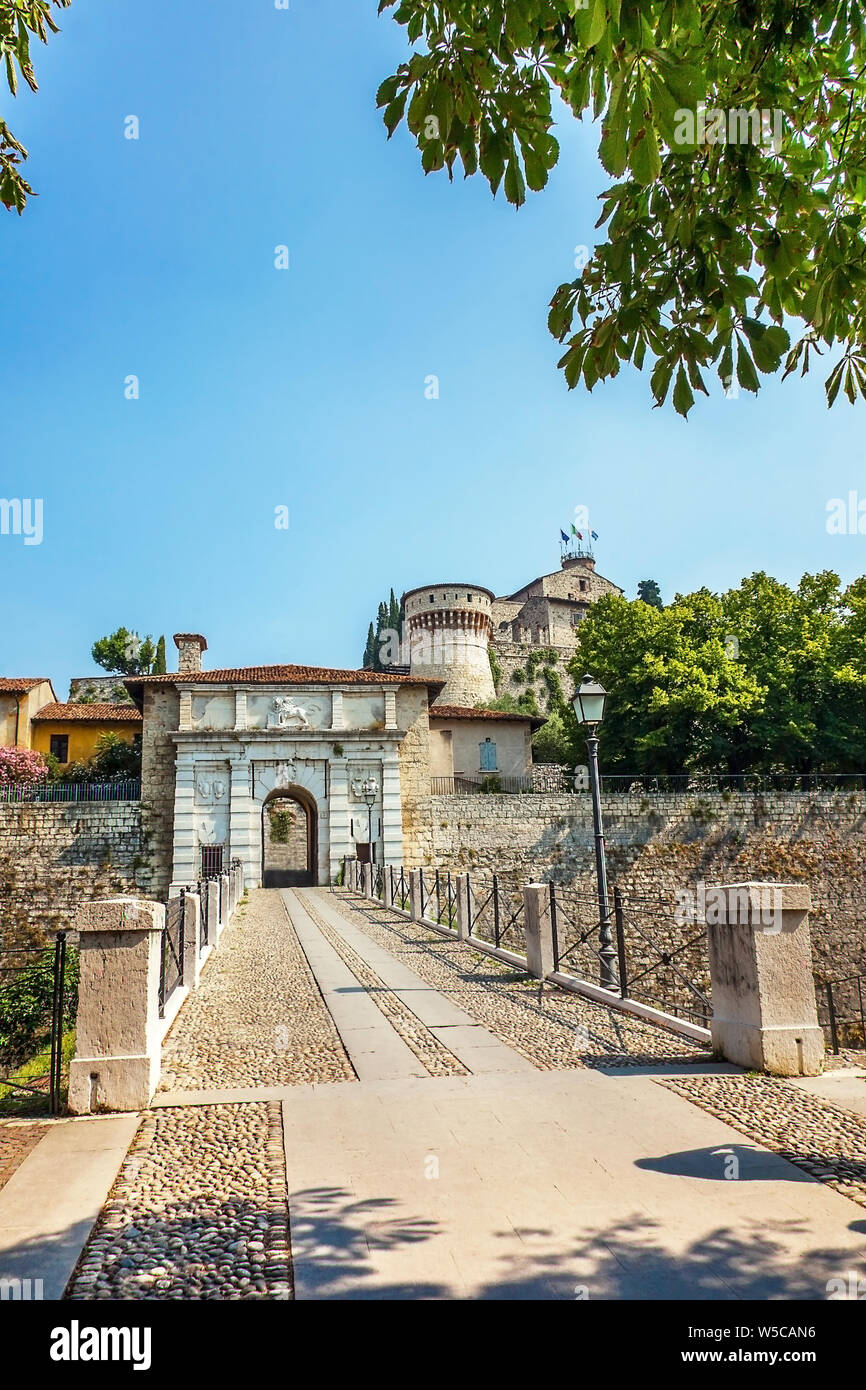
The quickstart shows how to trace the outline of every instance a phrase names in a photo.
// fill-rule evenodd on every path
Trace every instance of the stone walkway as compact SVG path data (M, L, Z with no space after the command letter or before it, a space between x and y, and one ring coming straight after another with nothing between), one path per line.
M79 1265L69 1296L78 1299L346 1299L823 1298L828 1279L864 1267L866 1223L853 1203L866 1120L785 1084L713 1064L700 1048L667 1031L530 980L507 965L374 905L324 890L253 893L226 933L166 1041L164 1077ZM847 1163L839 1191L807 1175L807 1160Z

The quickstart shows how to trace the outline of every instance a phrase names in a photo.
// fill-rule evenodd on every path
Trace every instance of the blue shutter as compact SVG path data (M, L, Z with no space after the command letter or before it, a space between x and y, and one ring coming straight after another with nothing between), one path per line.
M482 771L492 772L497 770L497 765L496 744L488 739L479 744L480 752L480 767Z

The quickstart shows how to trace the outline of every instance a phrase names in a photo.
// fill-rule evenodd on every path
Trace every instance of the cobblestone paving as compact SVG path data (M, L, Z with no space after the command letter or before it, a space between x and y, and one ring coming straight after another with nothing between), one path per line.
M495 959L473 951L471 945L449 939L376 904L342 893L334 893L330 900L355 925L461 1007L541 1070L585 1066L634 1066L663 1061L707 1061L707 1050L659 1027L648 1025L550 985L541 990L538 982Z
M467 1075L467 1069L432 1033L359 955L332 929L315 909L309 896L303 898L303 906L322 934L367 991L369 996L404 1042L432 1076Z
M164 1109L146 1115L68 1290L67 1298L124 1300L255 1299L287 1300L292 1290L280 1105L264 1103Z
M0 1121L0 1190L32 1150L40 1141L46 1132L47 1126L43 1124L14 1121Z
M777 1153L843 1195L866 1207L866 1117L844 1110L780 1079L758 1074L697 1075L685 1078L655 1078L660 1083L737 1129L753 1141Z
M256 890L239 910L205 967L199 988L186 1002L165 1043L160 1092L241 1087L289 1085L354 1080L354 1072L277 893Z

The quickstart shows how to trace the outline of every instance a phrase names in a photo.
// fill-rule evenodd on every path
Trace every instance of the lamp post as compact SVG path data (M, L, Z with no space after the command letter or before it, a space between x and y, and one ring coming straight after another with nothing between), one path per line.
M364 780L361 789L362 798L368 809L368 844L371 863L375 862L375 853L372 832L372 809L377 797L378 788L375 780L371 777Z
M611 915L608 890L600 794L597 729L603 719L607 693L603 686L587 673L576 693L573 704L578 721L586 730L593 812L599 912L600 962L600 983L603 988L615 989L617 985L615 966L616 955L611 935Z

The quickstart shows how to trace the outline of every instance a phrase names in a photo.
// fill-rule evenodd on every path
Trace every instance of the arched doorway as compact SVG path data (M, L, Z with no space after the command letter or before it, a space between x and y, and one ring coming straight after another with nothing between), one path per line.
M262 810L262 884L266 888L313 886L318 882L318 818L315 799L302 788L294 787L274 791L264 803Z

